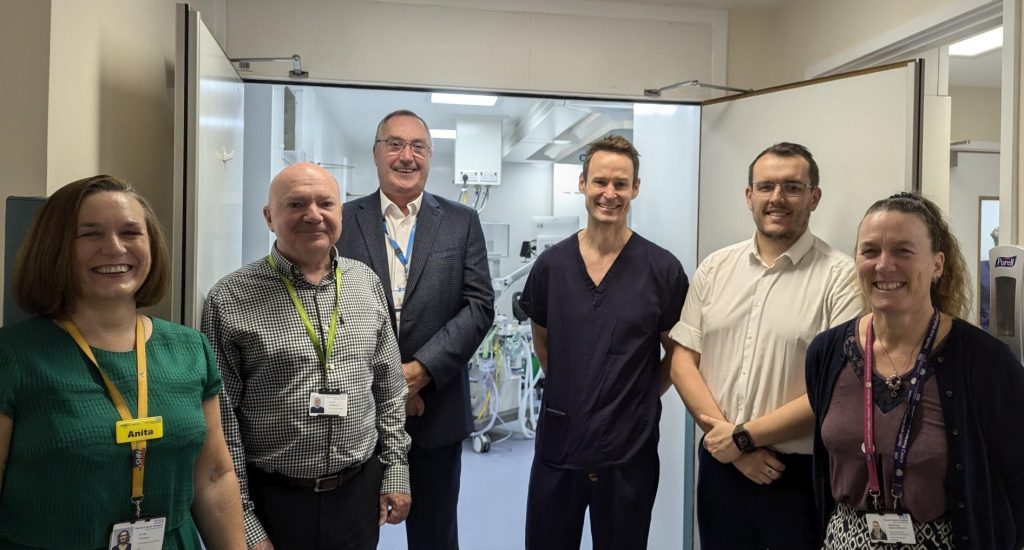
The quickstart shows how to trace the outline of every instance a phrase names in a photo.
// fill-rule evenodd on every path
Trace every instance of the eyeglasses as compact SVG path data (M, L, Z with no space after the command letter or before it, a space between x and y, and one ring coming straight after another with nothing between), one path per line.
M431 152L431 146L421 141L408 141L398 138L388 138L386 139L378 139L374 143L384 143L388 153L395 154L401 153L408 145L413 155L417 157L423 158Z
M752 190L755 195L766 197L773 195L777 187L781 189L783 196L790 197L797 197L802 196L807 189L812 188L809 185L798 182L785 182L781 183L763 182L759 182L752 185Z

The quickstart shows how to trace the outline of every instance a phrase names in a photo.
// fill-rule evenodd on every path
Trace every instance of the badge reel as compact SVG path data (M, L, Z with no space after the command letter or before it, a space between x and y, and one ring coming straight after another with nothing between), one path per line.
M311 392L309 400L309 416L326 416L343 417L347 416L348 395L338 390L331 390L323 389L317 392Z

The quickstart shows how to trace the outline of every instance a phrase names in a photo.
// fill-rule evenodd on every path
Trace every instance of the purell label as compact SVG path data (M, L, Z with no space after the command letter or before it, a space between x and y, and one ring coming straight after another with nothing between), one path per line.
M1009 257L996 257L995 263L995 267L1005 267L1009 268L1014 266L1017 258L1016 256L1011 256Z

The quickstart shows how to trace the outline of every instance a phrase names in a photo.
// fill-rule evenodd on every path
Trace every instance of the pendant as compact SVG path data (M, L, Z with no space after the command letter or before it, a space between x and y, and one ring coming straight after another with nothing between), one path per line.
M897 397L902 388L903 384L902 379L895 374L893 374L885 379L885 383L886 387L890 390L892 397Z

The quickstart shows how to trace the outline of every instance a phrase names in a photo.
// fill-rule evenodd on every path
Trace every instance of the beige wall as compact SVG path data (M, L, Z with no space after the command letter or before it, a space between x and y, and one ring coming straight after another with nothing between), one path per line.
M50 85L47 152L47 191L52 192L68 182L99 173L109 173L129 180L150 200L165 227L169 227L172 213L173 111L173 72L175 52L175 15L173 1L157 0L52 0ZM154 314L167 316L169 304L154 307Z
M781 45L777 31L779 9L734 9L729 11L728 50L727 84L735 87L760 89L783 82L777 74L778 58Z
M729 40L729 79L731 85L760 88L805 80L809 68L883 38L891 37L894 41L918 30L935 15L982 4L984 0L865 0L851 1L829 0L786 0L781 6L772 10L730 9ZM883 46L884 39L876 45Z
M0 66L7 77L0 88L0 161L5 173L0 195L47 195L70 181L98 173L110 173L131 180L152 203L165 227L170 227L172 209L175 34L175 0L15 0L4 4L5 15L0 24ZM212 32L223 42L226 28L224 0L190 2L204 12ZM166 316L170 309L166 302L153 308L155 315ZM0 222L0 241L4 233Z
M951 140L956 141L966 140L996 142L1000 141L1000 109L1001 91L997 88L971 87L955 87L951 86L949 91L952 99L952 123Z
M0 245L4 244L6 201L8 196L37 196L46 194L47 91L48 87L50 2L38 0L8 0L3 5L4 16L0 19L0 66L4 75L0 82L0 165L2 172L0 179ZM0 250L0 274L5 273L4 256ZM4 298L0 289L0 312L2 312Z
M621 2L583 2L568 0L501 2L493 0L437 0L426 2L363 0L227 0L227 53L232 57L273 57L299 54L311 79L423 86L437 86L610 95L642 96L642 90L689 79L716 82L724 81L727 14L724 10L682 8ZM289 64L254 63L254 76L285 77Z

